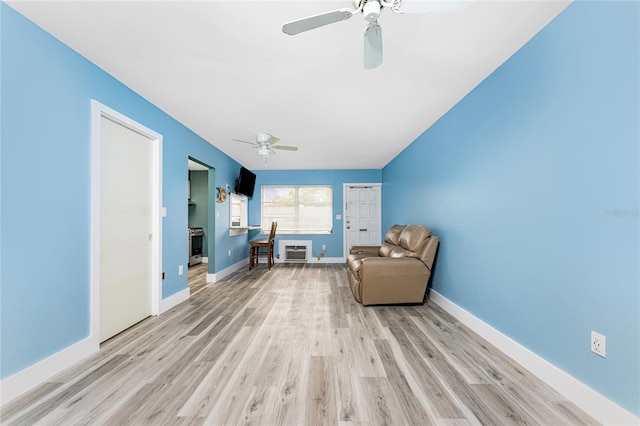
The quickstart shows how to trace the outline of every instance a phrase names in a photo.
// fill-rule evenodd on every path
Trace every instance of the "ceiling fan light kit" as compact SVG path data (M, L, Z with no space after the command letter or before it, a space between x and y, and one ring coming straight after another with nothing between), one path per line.
M268 159L271 155L275 155L276 153L275 149L292 151L296 151L299 149L294 146L276 145L280 140L279 138L275 137L268 133L261 132L256 134L256 141L252 142L238 139L232 139L235 141L252 145L256 148L262 164L267 165Z

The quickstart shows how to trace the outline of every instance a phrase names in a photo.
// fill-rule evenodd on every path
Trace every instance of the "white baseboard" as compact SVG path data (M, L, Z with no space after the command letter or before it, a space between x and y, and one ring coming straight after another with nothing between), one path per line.
M3 405L39 385L45 382L68 367L99 350L99 344L96 344L96 340L90 336L82 340L0 381L0 405Z
M180 291L160 301L159 314L161 314L167 311L177 305L187 300L189 300L190 296L190 288L185 289Z
M202 263L209 263L209 261L208 257L202 257Z
M65 369L82 360L86 357L99 350L99 340L89 336L84 339L0 381L0 406L23 394L48 380ZM180 303L189 299L190 295L189 287L167 298L160 301L159 314L163 313Z
M248 257L216 273L212 274L207 274L206 278L206 282L216 282L233 273L245 267L249 268L248 267L249 263L249 259Z
M317 263L345 263L347 259L339 257L323 257L318 260L317 256L313 256L306 262L302 262L310 264ZM282 259L276 258L274 263L297 263L295 262L286 262ZM266 259L259 259L259 263L267 263Z
M495 346L501 351L537 376L598 421L606 425L640 425L640 419L568 374L481 320L435 291L431 290L429 294L429 299L455 317L472 330Z
M329 257L322 257L318 260L317 256L314 256L309 259L308 259L306 263L310 264L319 263L345 263L345 259L336 257L335 258ZM287 263L282 261L281 261L281 263Z

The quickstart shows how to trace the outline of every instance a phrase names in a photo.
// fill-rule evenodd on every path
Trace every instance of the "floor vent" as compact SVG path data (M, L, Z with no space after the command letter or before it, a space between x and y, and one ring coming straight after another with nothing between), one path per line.
M296 263L303 263L308 261L311 255L312 242L299 240L284 241L280 240L279 243L279 252L285 262Z

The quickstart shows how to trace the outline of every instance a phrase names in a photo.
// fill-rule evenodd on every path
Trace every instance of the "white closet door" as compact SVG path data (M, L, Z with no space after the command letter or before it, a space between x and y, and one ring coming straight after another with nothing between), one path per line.
M100 340L104 341L151 315L152 294L152 238L153 222L152 218L153 162L153 140L102 116L100 150L101 155L100 194Z

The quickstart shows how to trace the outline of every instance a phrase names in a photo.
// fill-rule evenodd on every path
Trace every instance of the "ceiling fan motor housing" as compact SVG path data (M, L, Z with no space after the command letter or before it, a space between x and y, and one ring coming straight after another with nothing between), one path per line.
M268 141L272 136L271 134L267 133L257 133L256 135L256 139L258 143L263 143Z
M380 4L378 0L368 0L364 5L363 10L363 14L365 19L369 22L373 22L377 21L381 8Z

